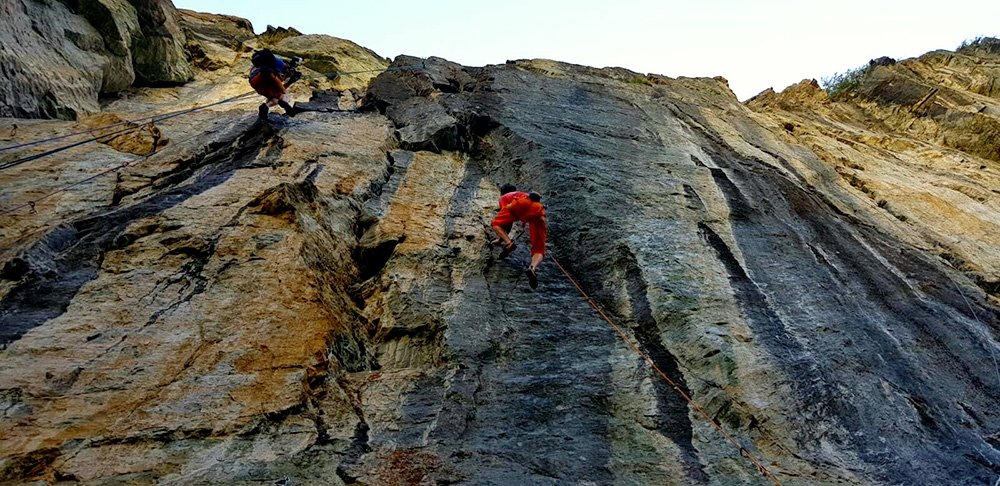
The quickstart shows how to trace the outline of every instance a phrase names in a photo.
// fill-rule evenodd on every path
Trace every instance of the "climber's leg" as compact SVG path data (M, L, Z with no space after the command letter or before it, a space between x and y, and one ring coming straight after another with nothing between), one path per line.
M507 208L503 208L492 221L491 225L493 230L505 245L499 256L500 259L506 258L517 246L510 238L508 234L509 230L512 226L515 220L513 215Z
M530 267L527 270L527 274L531 288L536 288L538 284L537 277L537 269L544 257L545 253L545 246L547 235L547 225L545 219L538 219L529 222L529 231L531 242L531 254L532 258Z
M286 93L281 96L281 98L276 103L283 108L288 116L295 116L296 110L290 103L290 96Z
M528 223L531 243L532 264L531 268L535 269L542 260L546 251L545 247L547 236L547 225L544 218L533 220Z

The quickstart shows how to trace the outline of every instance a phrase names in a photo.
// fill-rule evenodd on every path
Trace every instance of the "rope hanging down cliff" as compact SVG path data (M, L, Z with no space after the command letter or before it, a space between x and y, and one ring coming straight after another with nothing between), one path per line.
M59 136L47 138L0 148L1 152L39 145L87 134L92 134L102 131L120 127L126 127L118 130L72 143L67 145L0 164L0 171L15 167L22 164L109 137L138 130L150 124L203 110L209 108L240 100L256 93L251 91L206 105L125 121ZM354 71L323 73L304 77L300 79L332 78L349 75L380 72L412 70L424 69L424 65L409 65L381 69Z
M110 168L78 181L68 184L20 205L4 210L0 211L0 216L4 216L29 207L29 213L33 214L37 213L36 206L38 203L55 195L66 192L76 187L100 178L104 176L134 168L154 155L161 153L161 149L154 145L153 151L146 155L137 157L134 160L122 162ZM197 134L175 142L169 148L175 148L182 145L186 142L200 136L212 133L218 130L214 129L205 132L201 132ZM0 248L0 251L4 251L9 248Z
M781 482L747 450L731 436L684 392L681 388L662 371L658 367L649 356L642 351L627 336L596 304L590 297L577 283L555 257L549 256L553 262L588 302L614 329L627 344L640 356L678 393L737 448L742 456L750 460L762 474L779 486L783 486Z
M100 140L105 138L138 130L150 124L188 114L248 97L255 92L248 92L210 104L169 113L152 117L150 121L146 122L141 125L130 126L113 132L90 138L37 154L17 159L0 165L0 171L4 170L57 153L79 146ZM79 132L76 134L91 133L108 128L105 127L101 128L96 128L87 132ZM115 125L109 125L109 127L119 126L123 123L132 123L130 122L123 122ZM32 144L44 143L44 140Z
M161 117L175 116L186 113L190 108L178 110L134 119L94 128L54 137L47 138L5 147L0 147L0 152L8 151L58 141L77 136L95 133L101 131L134 124L141 125L146 125L154 122L160 119L166 119ZM99 139L117 134L118 132L101 135ZM219 104L235 101L234 99L227 99L219 102ZM239 96L245 96L249 94L247 93Z

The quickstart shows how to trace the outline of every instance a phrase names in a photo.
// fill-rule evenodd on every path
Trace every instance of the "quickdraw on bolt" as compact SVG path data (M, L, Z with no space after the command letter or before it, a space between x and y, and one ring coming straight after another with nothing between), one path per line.
M34 201L32 201L28 203L30 209L29 210L29 214L37 214L36 206Z

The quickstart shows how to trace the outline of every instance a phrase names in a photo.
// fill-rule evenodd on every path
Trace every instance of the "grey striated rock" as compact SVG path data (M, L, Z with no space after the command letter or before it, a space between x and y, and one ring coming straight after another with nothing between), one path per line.
M658 80L657 87L625 86L616 79L573 66L543 61L529 61L479 70L428 61L429 73L382 76L370 91L398 128L423 123L434 110L467 122L459 128L481 168L493 184L508 180L546 195L553 251L629 329L642 348L727 427L785 475L818 483L979 482L993 479L1000 452L989 439L1000 420L991 406L1000 390L990 365L998 326L998 311L965 276L893 234L870 226L868 214L843 212L853 197L824 181L826 169L818 157L779 140L752 121L754 115L725 95L716 80ZM665 386L654 381L657 424L640 431L601 425L584 444L606 443L598 460L603 469L587 472L584 463L546 463L536 475L559 471L558 480L698 483L714 477L729 483L750 479L724 443ZM516 421L517 406L500 406L491 415L488 404L477 398L473 421L460 414L449 425L438 415L432 428L444 434L408 438L405 431L369 435L369 442L416 447L427 441L444 451L470 450L450 463L474 482L529 479L505 477L520 464L575 456L546 442L504 443L501 431ZM598 389L585 392L577 399L559 388L529 379L536 386L513 394L539 400L529 424L514 429L545 431L535 440L557 438L565 413L554 424L540 418L549 410L601 409ZM558 317L558 353L569 355L586 347L570 314L572 293L548 267L542 296L529 298L533 315ZM499 387L474 373L440 375L443 392L428 392L411 410L413 422L428 410L453 409L461 390ZM615 370L600 365L629 358L615 353L574 366L588 377L578 381L537 361L515 375L524 377L541 368L570 383L604 383L617 395ZM672 445L669 461L682 469L659 476L637 466L631 453L656 443L658 437ZM515 306L492 311L512 328L513 339L532 334L530 319ZM436 77L459 81L471 76L479 82L455 94L433 89ZM629 404L608 411L605 420L642 423ZM458 359L472 370L482 369L481 355ZM548 293L568 294L566 303L545 304ZM423 107L398 93L425 93ZM465 293L457 310L483 302ZM526 450L509 458L477 451ZM582 434L583 418L575 419L568 435ZM378 462L377 451L358 459L360 463ZM494 432L487 424L504 423Z

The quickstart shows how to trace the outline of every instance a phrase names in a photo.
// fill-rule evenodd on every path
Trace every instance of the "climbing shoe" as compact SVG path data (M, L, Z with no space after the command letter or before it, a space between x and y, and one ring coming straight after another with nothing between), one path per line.
M285 110L285 114L290 117L294 117L297 112L295 108L288 103L283 101L279 101L279 105Z
M269 110L269 109L266 103L260 105L259 110L258 117L262 120L266 120L268 116Z
M504 248L499 255L498 259L503 259L510 255L517 247L516 243L512 242L504 247Z
M538 281L536 272L529 267L526 271L529 285L532 289L536 289L538 285Z

